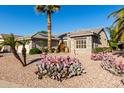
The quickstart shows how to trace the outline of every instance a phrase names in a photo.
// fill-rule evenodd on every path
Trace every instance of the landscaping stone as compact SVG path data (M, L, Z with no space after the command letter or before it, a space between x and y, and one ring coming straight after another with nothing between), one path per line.
M94 61L90 59L90 55L87 53L80 55L76 55L61 53L57 53L59 54L51 54L49 55L64 56L68 56L68 55L73 57L73 56L79 59L81 63L85 68L83 69L85 69L87 73L84 75L74 77L63 81L64 82L59 82L55 80L51 79L48 77L47 76L45 77L41 80L39 80L34 72L37 70L36 63L31 64L26 67L22 67L22 65L12 56L14 55L8 55L0 58L0 80L5 80L9 82L15 83L21 85L23 86L21 87L25 87L46 88L95 88L119 88L124 87L124 85L120 83L120 80L124 78L122 77L116 76L112 74L111 74L107 71L103 70L100 66L101 61ZM32 61L32 60L40 58L40 55L28 55L27 57L28 61Z

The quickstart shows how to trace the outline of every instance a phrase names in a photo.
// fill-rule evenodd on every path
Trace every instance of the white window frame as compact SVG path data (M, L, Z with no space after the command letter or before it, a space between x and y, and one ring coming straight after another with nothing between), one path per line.
M78 49L83 49L87 48L87 43L86 38L81 38L83 39L76 39L75 42L75 48Z

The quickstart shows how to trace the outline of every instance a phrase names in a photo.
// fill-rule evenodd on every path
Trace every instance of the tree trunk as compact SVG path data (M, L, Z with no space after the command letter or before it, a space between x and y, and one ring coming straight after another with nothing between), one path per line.
M16 49L11 47L12 52L15 57L16 58L20 61L23 66L24 66L23 62L17 52Z
M24 66L28 65L26 63L26 50L25 46L23 46L22 51L22 53L24 65Z
M51 50L51 13L49 12L47 13L48 17L48 50Z

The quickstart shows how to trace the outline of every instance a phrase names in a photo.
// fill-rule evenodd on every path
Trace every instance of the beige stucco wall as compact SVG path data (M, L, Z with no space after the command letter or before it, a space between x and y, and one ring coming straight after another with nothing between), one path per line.
M70 53L74 54L78 54L91 53L92 49L92 36L86 36L86 48L76 48L76 40L77 39L73 38L68 37L67 41L68 40L67 44L69 48L70 52Z
M42 40L38 39L40 40L37 39L36 40L32 40L34 41L32 42L35 47L39 48L43 47L47 47L48 46L47 43L48 45L47 41L48 40L40 39ZM56 48L59 42L57 41L59 40L52 40L51 44L53 48Z
M10 52L11 51L10 46L2 46L2 49L0 50L1 52L5 51L8 52L6 51ZM2 36L0 34L0 43L2 43L4 41Z
M2 36L0 34L0 43L4 41Z
M36 40L34 41L30 40L28 44L25 46L28 54L29 53L30 49L35 48L35 47L40 49L42 47L40 43L40 40ZM58 41L52 41L52 47L55 48L56 48L58 44ZM18 53L21 53L22 49L22 45L19 45L17 49ZM44 42L46 43L44 47L47 47L47 41ZM56 42L57 44L55 44ZM55 47L55 45L56 45L56 46Z
M32 41L30 41L27 45L26 43L26 47L25 45L27 51L26 52L26 53L30 53L29 52L32 47ZM17 52L20 53L22 52L22 45L19 45L17 48Z
M100 35L100 40L101 44L98 44L98 47L108 47L108 44L106 35L104 31L102 31L98 34Z

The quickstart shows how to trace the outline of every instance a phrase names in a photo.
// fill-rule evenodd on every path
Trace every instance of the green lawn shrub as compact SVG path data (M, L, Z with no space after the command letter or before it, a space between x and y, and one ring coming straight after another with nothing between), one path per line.
M36 54L40 54L41 52L41 50L37 48L32 48L31 50L30 48L29 54L31 55Z
M93 53L97 53L106 51L110 48L106 47L98 47L93 49Z

